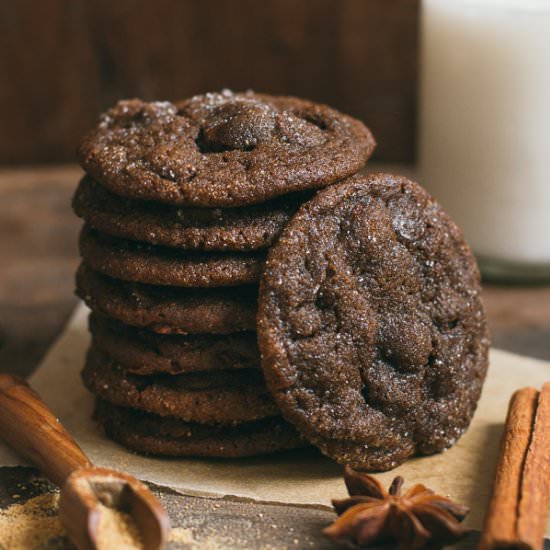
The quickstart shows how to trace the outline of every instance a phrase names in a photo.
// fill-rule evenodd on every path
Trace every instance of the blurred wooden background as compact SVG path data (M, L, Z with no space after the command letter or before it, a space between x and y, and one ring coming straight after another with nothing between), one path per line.
M417 55L417 0L47 0L1 0L0 11L0 165L72 161L79 137L95 123L97 114L120 98L136 96L148 99L175 99L224 87L239 90L249 88L270 93L293 94L325 102L364 120L371 128L379 141L378 160L411 161L414 155Z

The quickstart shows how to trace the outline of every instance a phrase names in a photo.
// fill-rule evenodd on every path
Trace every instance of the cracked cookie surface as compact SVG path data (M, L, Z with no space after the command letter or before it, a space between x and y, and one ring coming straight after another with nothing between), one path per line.
M385 470L395 467L411 455L434 453L452 445L468 427L478 401L487 368L489 343L477 266L460 230L423 188L405 178L386 174L353 177L319 193L293 217L270 252L260 287L258 334L266 383L286 419L295 425L303 435L336 461L369 470Z
M122 196L179 205L209 207L217 206L226 207L260 203L284 194L329 185L358 171L372 154L375 144L372 134L362 123L329 107L295 98L223 91L193 97L175 104L168 102L144 102L137 99L122 101L101 116L99 125L84 138L79 149L79 160L86 172L111 191Z

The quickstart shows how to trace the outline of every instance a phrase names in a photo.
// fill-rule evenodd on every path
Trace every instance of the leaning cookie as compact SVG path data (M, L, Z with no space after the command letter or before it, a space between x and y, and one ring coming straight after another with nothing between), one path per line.
M278 415L278 410L267 391L260 372L256 370L224 371L204 373L194 373L175 376L171 375L139 376L128 373L117 363L100 351L92 347L88 352L82 378L87 389L96 396L109 401L117 405L139 409L162 416L173 416L180 419L199 423L228 425L252 421Z
M160 334L147 330L129 326L103 316L90 314L89 324L94 346L120 364L126 371L134 374L145 375L162 373L177 374L237 369L260 369L260 359L255 332L247 331L228 334L191 334L187 335L171 334Z
M452 445L468 427L480 395L487 368L489 343L477 266L460 230L423 188L405 178L384 174L354 177L317 194L291 220L270 252L260 288L258 336L266 382L284 417L324 453L341 463L368 470L388 470L412 455L434 453Z
M82 263L76 276L77 294L93 311L118 320L128 325L145 328L162 334L177 334L200 333L225 334L248 330L256 330L257 295L257 286L246 286L230 288L218 288L196 289L168 287L132 283L115 279L94 271Z
M266 203L236 208L185 208L150 202L133 200L114 195L87 176L81 180L73 199L73 210L90 226L104 233L111 235L152 244L191 250L214 251L251 251L266 248L274 242L292 215L304 201L310 197L312 193L301 193L285 196Z
M172 417L163 417L128 408L120 407L101 400L97 400L94 417L103 427L108 437L139 453L163 456L189 456L235 458L260 455L306 447L308 444L291 425L285 422L280 416L233 426L212 426L194 423L188 423Z
M117 279L148 284L201 288L235 286L258 283L265 259L265 254L261 251L245 253L239 252L191 252L164 247L159 247L118 238L103 234L85 225L80 233L79 246L82 257L86 264L96 271Z
M288 193L327 186L360 170L372 153L375 143L371 133L362 123L329 107L294 98L225 91L197 96L177 104L166 102L147 103L137 99L120 102L101 117L99 125L84 138L79 149L79 160L85 172L114 193L127 197L179 205L207 207L224 207L257 204Z

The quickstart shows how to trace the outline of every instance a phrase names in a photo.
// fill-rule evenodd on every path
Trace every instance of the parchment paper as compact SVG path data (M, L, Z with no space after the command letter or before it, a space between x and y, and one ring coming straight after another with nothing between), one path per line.
M265 501L330 506L330 498L345 496L341 467L311 451L291 452L268 457L235 460L191 459L155 459L134 455L102 436L90 418L93 400L83 387L79 375L88 341L85 306L80 305L63 332L30 379L31 384L54 411L92 460L99 465L125 471L140 479L171 487L186 494L218 497L230 495ZM397 473L405 478L405 485L421 482L438 492L470 506L471 512L466 522L471 527L480 529L488 498L499 448L499 442L509 398L515 389L529 385L540 387L544 381L550 380L550 363L492 349L489 374L479 406L470 429L453 448L441 454L411 460L393 471L377 475L387 486ZM0 465L16 465L24 463L0 443ZM550 521L546 533L550 536Z

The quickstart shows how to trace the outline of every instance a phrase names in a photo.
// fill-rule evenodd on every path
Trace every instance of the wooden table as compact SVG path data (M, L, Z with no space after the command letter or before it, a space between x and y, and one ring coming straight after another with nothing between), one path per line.
M28 375L61 329L78 300L73 293L73 277L78 261L76 243L80 222L70 211L70 198L81 172L74 165L0 171L0 240L2 255L0 274L0 371ZM326 509L251 503L236 499L211 500L179 495L167 488L157 488L157 492L165 503L176 526L191 528L199 545L209 544L253 548L332 548L320 535L321 528L331 522L334 514ZM508 350L550 360L550 286L508 286L487 284L484 288L484 296L495 346ZM30 483L37 472L26 468L0 468L0 507L22 500L29 495L52 488L44 482ZM185 544L173 544L173 548L187 548Z

